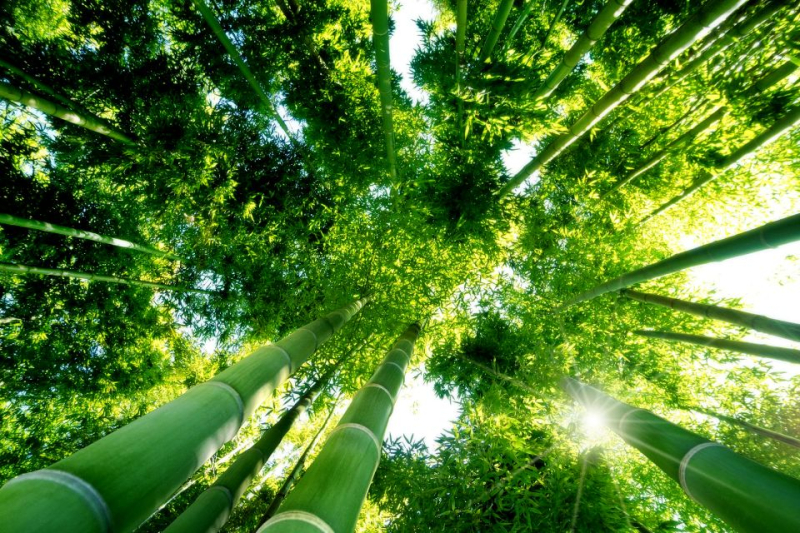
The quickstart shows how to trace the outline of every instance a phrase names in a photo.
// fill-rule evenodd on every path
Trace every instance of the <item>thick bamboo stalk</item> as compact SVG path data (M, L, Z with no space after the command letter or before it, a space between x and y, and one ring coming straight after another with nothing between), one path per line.
M800 350L791 349L753 343L708 337L696 335L673 332L638 330L634 334L646 337L686 343L713 348L741 353L758 357L781 360L793 363L800 363Z
M712 0L705 5L679 28L662 41L647 57L633 68L620 82L593 105L563 134L557 137L540 152L503 187L498 193L500 197L508 195L528 177L554 159L568 147L580 138L618 106L638 91L665 66L695 42L725 20L729 15L746 2L746 0Z
M87 231L62 226L55 224L29 219L26 219L7 214L0 214L0 224L10 225L45 232L98 242L114 246L133 250L157 256L175 260L179 260L179 258L173 254L145 246L136 244L126 240L110 237Z
M738 163L743 159L775 141L800 124L800 105L790 110L781 118L750 141L739 147L721 161L714 172L707 171L702 173L688 188L662 205L642 220L638 225L642 225L658 215L670 209L716 178L723 172Z
M38 110L45 114L52 116L114 139L129 145L135 145L134 140L108 124L103 120L95 115L81 114L26 90L17 88L7 83L0 81L0 97Z
M0 272L8 272L13 274L26 275L30 274L80 279L91 282L95 281L145 287L171 291L188 292L204 294L217 294L213 291L169 285L139 280L97 274L93 274L59 269L54 269L35 267L17 264L0 263Z
M274 106L269 96L255 77L241 55L223 29L217 20L215 15L211 9L204 0L193 0L196 7L200 12L213 32L256 94L266 107L268 112L278 124L281 129L291 141L293 138L286 124Z
M263 347L206 382L194 387L178 398L45 469L23 475L13 479L0 489L0 513L3 531L33 533L58 531L62 533L130 532L140 524L226 442L232 439L261 403L326 341L363 307L365 300L358 300L296 330L277 343Z
M797 509L797 503L800 499L800 481L743 457L724 446L688 431L644 409L639 409L618 401L596 389L571 378L565 378L561 385L573 399L586 407L602 413L609 428L642 453L670 477L677 482L688 496L711 511L737 531L751 533L800 531L800 514Z
M267 510L260 521L259 526L265 523L274 515L302 474L309 456L313 451L322 435L333 417L338 403L338 399L331 407L327 416L320 427L299 458L275 495Z
M605 33L608 29L622 14L627 7L634 0L609 0L592 21L587 29L566 53L562 60L533 94L534 99L544 99L550 96L560 84L577 65L583 57Z
M376 56L377 78L386 149L390 175L392 181L397 181L397 162L394 141L393 118L393 100L391 84L391 69L389 39L389 28L388 5L387 0L371 0L371 9L370 13L373 29L373 44Z
M513 6L513 0L501 0L494 18L489 32L480 51L478 60L479 64L485 63L490 57L498 41L503 28Z
M800 324L773 319L764 316L707 304L700 304L663 296L626 289L619 293L628 298L643 302L662 306L699 316L722 321L771 335L782 337L800 343Z
M721 414L705 409L694 406L691 410L713 417L730 424L738 426L751 433L769 438L800 449L800 439L795 438L776 431L771 430L758 426L737 418Z
M316 459L274 516L260 528L257 532L279 533L283 532L316 531L347 533L354 531L357 518L380 459L383 437L415 343L421 328L414 323L397 340L367 384L359 390L335 429L331 433Z
M784 63L764 76L759 80L746 92L745 96L751 96L766 91L779 83L794 73L800 67L791 61L785 61Z
M783 245L800 239L800 213L766 224L758 228L689 250L623 275L588 290L569 300L563 307L588 300L608 292L621 290L635 284L699 265L723 260Z

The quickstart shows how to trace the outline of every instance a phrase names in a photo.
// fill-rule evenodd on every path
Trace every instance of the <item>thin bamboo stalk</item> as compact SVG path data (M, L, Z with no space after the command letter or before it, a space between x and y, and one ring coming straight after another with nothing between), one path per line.
M485 63L490 57L498 41L503 28L513 6L513 0L500 0L500 4L493 20L492 25L479 54L478 63L481 64Z
M336 428L332 431L316 459L274 516L261 527L258 532L322 531L341 533L353 531L360 510L380 459L383 437L415 343L419 333L419 325L413 324L397 340L367 384L357 393Z
M800 350L791 349L753 343L708 337L696 335L673 332L638 330L633 333L645 337L680 342L735 352L760 357L785 361L792 363L800 363Z
M176 399L43 470L25 474L13 479L0 489L0 513L5 531L80 533L129 532L141 523L226 442L231 440L260 404L325 342L357 313L367 301L362 299L301 327L277 343L262 347L208 381L194 387Z
M506 43L505 48L507 49L513 39L518 32L521 28L529 16L532 10L536 0L528 0L522 12L517 19L511 29L508 35L505 40Z
M543 99L549 97L567 76L578 64L583 57L605 33L611 25L618 19L633 0L609 0L595 17L586 30L566 53L562 60L533 94L534 99Z
M642 453L670 477L677 482L688 496L711 511L737 531L745 533L761 533L767 531L800 531L800 514L795 503L800 500L800 481L741 456L724 446L688 431L644 409L639 409L618 401L596 389L571 378L564 378L561 385L569 395L588 409L597 410L603 414L609 428Z
M8 272L13 274L26 275L40 275L78 279L92 282L96 281L120 284L153 288L157 289L205 294L218 294L213 291L169 285L145 281L98 274L94 274L58 269L43 268L17 264L0 263L0 272Z
M692 410L742 428L751 433L769 438L800 449L800 439L786 435L782 433L764 428L750 423L743 420L698 407L693 407Z
M729 309L707 304L700 304L663 296L626 289L620 291L621 295L634 300L666 307L698 316L709 318L722 321L771 335L782 337L800 343L800 324L773 319L764 316L733 309Z
M173 254L118 238L101 235L90 231L80 230L46 222L18 217L7 214L0 214L0 224L10 225L45 232L98 242L122 248L134 250L156 256L176 260L180 259Z
M714 0L707 3L678 29L666 38L642 61L633 68L620 82L593 105L563 134L557 137L540 152L507 183L497 192L501 198L509 194L525 180L535 172L554 159L593 127L612 111L647 84L660 70L695 42L725 20L729 15L746 2L746 0Z
M0 97L38 110L48 115L52 116L114 139L128 145L135 145L135 141L95 115L81 114L26 90L17 88L7 83L0 81Z
M597 297L608 292L621 290L635 284L699 265L748 254L800 240L800 213L769 223L749 231L686 251L608 281L580 294L566 302L562 308Z
M393 118L393 100L391 84L391 69L389 39L389 28L388 5L387 0L371 0L371 9L370 13L373 29L373 44L375 49L377 73L377 83L383 120L384 133L390 176L393 182L397 180L397 161L394 141Z
M677 119L668 125L658 130L658 132L640 146L639 149L644 150L663 136L669 133L676 128L706 103L704 98L700 98L692 105Z
M467 22L467 0L457 0L456 33L456 88L458 115L458 121L457 126L460 133L462 130L464 106L461 86L465 47L465 38Z
M69 108L80 114L91 114L91 112L81 105L61 95L53 89L4 59L0 58L0 66L31 85L36 91L52 98L68 108Z

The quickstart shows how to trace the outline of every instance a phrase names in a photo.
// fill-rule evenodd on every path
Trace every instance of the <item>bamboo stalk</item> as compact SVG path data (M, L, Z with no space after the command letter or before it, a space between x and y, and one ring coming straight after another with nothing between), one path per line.
M464 107L461 84L463 64L465 48L465 37L467 22L467 0L457 0L456 33L456 86L458 117L457 128L460 133L462 130Z
M563 134L557 137L540 152L501 188L498 194L501 198L509 194L525 180L535 172L554 159L632 95L636 93L665 66L695 42L725 20L729 15L746 2L746 0L712 0L705 5L679 28L662 41L647 57L633 68L620 82L593 105Z
M658 130L658 132L640 146L640 150L644 150L659 139L663 135L667 134L674 129L705 104L705 99L700 98L677 119L670 124Z
M800 439L795 438L776 431L771 430L758 426L737 418L721 414L705 409L693 406L692 410L742 428L751 433L769 438L800 449Z
M505 40L506 43L505 48L507 49L510 43L521 28L527 19L531 12L535 2L535 0L528 0L522 12L517 19L511 29L508 35Z
M413 323L395 343L367 384L359 390L335 429L331 433L316 459L274 516L261 527L257 532L323 531L341 533L354 531L359 512L380 459L383 437L415 343L419 333L419 326Z
M724 446L688 431L648 411L622 403L596 389L571 378L564 378L561 385L571 397L588 409L597 410L604 415L608 427L629 444L637 449L670 477L679 483L688 496L711 511L737 531L751 533L800 531L800 516L796 504L800 499L800 481L741 456Z
M7 83L0 81L0 97L38 110L45 114L52 116L114 139L128 145L136 145L133 140L95 115L81 114L26 90L17 88Z
M586 30L566 53L561 61L533 94L533 99L544 99L550 96L560 84L577 65L583 57L605 33L608 29L623 13L633 0L609 0L595 17Z
M641 330L635 330L635 334L645 337L686 343L735 352L760 357L785 361L796 364L800 362L800 350L791 349L753 343L708 337L696 335L672 332Z
M388 5L387 0L371 0L371 9L370 13L373 29L373 45L375 49L377 73L377 83L381 106L381 112L383 120L384 133L390 176L393 182L397 180L397 162L394 141L393 118L393 100L391 84L391 69L389 39L389 28Z
M707 304L700 304L663 296L626 289L620 291L620 294L628 298L643 302L662 306L695 315L722 321L771 335L782 337L800 343L800 324L793 323L769 318L764 316L733 309L729 309Z
M59 94L53 89L4 59L0 58L0 66L31 85L36 91L52 98L69 108L80 114L91 114L91 112L81 105Z
M621 290L635 284L695 266L748 254L800 240L800 213L766 224L760 227L680 253L658 262L628 273L592 288L567 301L562 308L597 297L608 292Z
M91 282L96 281L119 284L183 292L188 292L204 294L218 294L214 291L169 285L145 281L98 274L93 274L67 270L43 268L17 264L0 263L0 272L8 272L13 274L26 275L32 274L67 278L80 279Z
M481 64L485 63L490 57L498 41L503 28L513 6L513 0L501 0L494 18L489 32L486 38L479 54L478 63Z
M40 533L57 531L61 533L129 532L149 516L196 470L226 442L232 439L261 403L325 342L367 303L362 299L301 327L277 343L262 347L206 382L192 388L183 395L45 469L14 478L0 489L0 513L5 531Z
M206 21L212 31L229 55L256 94L266 107L268 112L278 124L289 140L293 141L293 137L290 132L286 124L274 106L269 96L255 77L241 55L217 20L215 14L204 0L193 0L196 7L200 12Z
M71 228L54 224L30 219L26 219L7 214L0 214L0 224L10 225L45 232L83 239L137 251L160 257L176 260L181 260L173 254L149 247L141 245L125 240L101 235L93 232Z

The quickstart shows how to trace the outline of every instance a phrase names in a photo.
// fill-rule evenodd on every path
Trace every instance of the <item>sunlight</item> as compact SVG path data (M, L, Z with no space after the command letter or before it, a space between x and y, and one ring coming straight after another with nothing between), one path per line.
M602 436L606 425L606 421L604 415L597 411L590 410L585 413L582 418L582 428L585 434L593 440Z

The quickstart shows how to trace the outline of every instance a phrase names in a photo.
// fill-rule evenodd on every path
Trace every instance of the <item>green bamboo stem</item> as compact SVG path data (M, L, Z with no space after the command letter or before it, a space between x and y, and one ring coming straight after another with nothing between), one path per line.
M534 99L544 99L550 96L560 84L578 64L583 57L605 33L611 25L618 19L633 0L609 0L592 21L587 29L566 53L562 60L533 94Z
M668 125L658 130L657 133L645 142L639 147L640 150L644 150L663 136L674 130L695 112L705 104L705 99L700 98L678 118Z
M633 332L643 337L674 341L741 353L758 357L780 360L796 364L800 362L800 350L791 349L753 343L708 337L696 335L673 332L638 330Z
M310 441L275 495L267 510L262 517L259 523L260 526L267 522L274 515L302 474L305 468L308 458L315 448L319 440L332 419L338 404L338 397L335 403L332 405L326 418L319 429Z
M752 154L772 143L800 124L800 105L790 110L770 127L763 131L750 141L741 146L726 157L717 165L715 172L705 171L685 190L662 205L637 224L641 226L660 214L670 209L693 194L698 190L712 181L722 173Z
M91 282L95 281L135 286L147 287L156 289L204 294L217 294L213 291L169 285L145 281L98 274L92 274L67 270L43 268L17 264L0 263L0 272L6 272L21 275L39 275L79 279Z
M506 44L505 48L507 49L510 44L515 36L521 28L529 16L532 10L536 0L528 0L522 12L516 21L505 40Z
M136 244L126 240L105 236L92 232L67 227L45 222L30 219L26 219L7 214L0 214L0 224L10 225L39 231L57 234L75 238L89 240L122 248L129 249L157 256L175 260L179 260L179 258L173 254L145 246Z
M78 533L131 532L156 509L226 442L230 441L263 401L325 342L367 303L362 299L299 328L277 343L262 347L208 381L192 388L181 396L47 468L11 479L0 491L0 513L5 531Z
M742 428L751 433L778 441L796 448L800 448L800 439L789 436L779 432L760 427L740 419L721 414L705 409L693 406L692 410Z
M467 22L467 0L457 0L456 31L456 88L458 115L457 127L459 132L462 130L464 107L463 99L461 91L462 72L464 60L465 44L465 38Z
M513 6L513 0L501 0L494 18L489 32L486 38L479 54L478 63L481 64L485 63L490 57L498 41L503 28Z
M670 477L679 483L688 496L711 511L737 531L751 533L800 531L800 515L797 511L797 503L800 499L800 481L757 463L737 454L728 448L686 430L646 410L634 408L574 379L564 378L561 385L571 397L585 407L602 413L609 428L642 453Z
M114 139L128 145L135 145L134 141L129 137L113 127L97 116L88 114L81 114L26 90L17 88L7 83L0 81L0 98L19 103L38 110L45 114L52 116Z
M391 84L391 69L389 39L389 28L388 5L387 0L371 0L371 9L370 13L373 29L373 45L375 49L376 60L377 78L386 149L390 175L392 181L397 181L397 162L394 141L393 118L393 100Z
M80 114L90 115L91 112L79 104L61 95L52 88L36 79L14 65L0 58L0 66L14 75L22 79L40 93L50 97L57 101L66 107L71 109Z
M788 339L800 343L800 324L773 319L764 316L733 309L729 309L707 304L700 304L648 293L625 289L619 293L628 298L646 303L658 305L698 316L722 321L771 335Z
M204 18L214 34L225 49L230 57L237 66L251 87L265 106L268 112L278 124L281 129L290 140L294 140L286 124L274 106L269 96L255 77L243 58L221 26L212 10L204 0L193 0L196 7L200 12Z
M380 459L383 437L415 343L419 333L419 326L413 323L395 343L367 384L359 390L335 429L331 433L316 459L274 516L257 531L273 533L309 531L322 531L338 533L348 533L354 530L357 518Z
M748 254L800 240L800 213L769 223L749 231L686 251L608 281L578 295L564 304L562 308L597 297L608 292L621 290L632 285L696 266Z
M695 42L725 20L729 15L746 2L746 0L712 0L705 5L679 28L662 41L647 57L633 68L620 82L593 105L563 134L557 137L540 152L507 183L497 192L501 198L509 194L525 180L535 172L554 159L586 133L612 111L647 84L661 69Z
M558 23L561 19L564 12L570 0L562 0L560 7L558 11L548 27L548 28L537 50L533 55L534 57L540 53L544 49L547 44L552 33Z
M779 83L797 71L799 67L791 61L786 61L778 67L770 72L755 83L754 83L752 87L744 96L751 96L766 91Z

